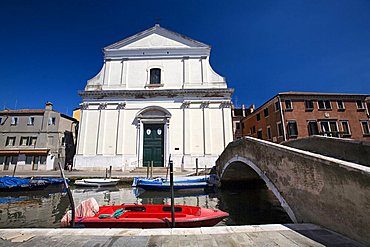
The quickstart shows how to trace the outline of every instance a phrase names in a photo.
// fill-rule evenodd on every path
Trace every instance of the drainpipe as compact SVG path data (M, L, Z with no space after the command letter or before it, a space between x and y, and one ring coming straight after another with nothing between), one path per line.
M283 132L283 141L286 141L287 140L286 136L285 121L283 112L282 108L282 104L281 99L279 95L277 95L278 101L279 102L280 114L281 121Z

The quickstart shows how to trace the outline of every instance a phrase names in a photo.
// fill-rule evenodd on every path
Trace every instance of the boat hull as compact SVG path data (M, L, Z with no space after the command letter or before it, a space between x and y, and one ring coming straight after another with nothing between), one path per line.
M174 184L173 182L174 190L191 189L198 189L205 188L209 186L208 182L209 178L209 176L198 176L194 177L178 177L174 179ZM169 190L170 188L170 183L169 179L161 178L151 179L136 177L138 178L134 178L134 181L132 186L144 189L145 190Z
M94 187L111 186L116 186L119 181L119 179L84 179L80 180L77 180L73 183L76 185L81 186Z
M91 228L165 228L172 227L170 205L162 205L144 204L145 205L130 204L126 205L116 206L106 206L100 207L99 212L93 217L77 217L75 220L76 223L84 227ZM218 210L209 209L192 206L187 206L175 205L175 227L184 228L214 226L228 216L228 213ZM117 210L123 210L123 214L116 218L112 217L103 218L99 219L99 215L113 214Z
M203 182L199 183L174 183L174 190L193 189L198 189L207 187L207 183L206 182ZM169 190L171 185L164 183L160 184L140 184L136 186L140 188L141 188L145 190Z
M171 221L169 217L168 221L161 221L156 222L152 221L134 222L123 222L125 221L117 222L113 221L101 222L82 222L78 224L86 228L167 228L171 227ZM180 228L184 228L205 227L209 227L214 226L220 222L224 217L220 218L216 218L198 221L177 221L175 218L175 227ZM78 221L78 219L75 220Z

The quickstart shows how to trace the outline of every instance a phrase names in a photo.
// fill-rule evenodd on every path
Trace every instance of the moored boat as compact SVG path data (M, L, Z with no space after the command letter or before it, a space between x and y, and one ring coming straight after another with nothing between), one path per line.
M41 190L51 185L55 185L62 184L64 179L58 178L36 177L32 178L23 178L17 177L5 176L0 178L0 192L5 192L26 191Z
M120 179L102 179L96 178L94 179L86 179L76 180L74 183L75 185L82 186L96 187L107 186L116 186Z
M136 204L126 204L118 206L103 206L99 207L99 211L93 216L87 217L76 217L74 221L78 224L88 228L163 228L172 226L171 217L171 205L149 204L138 205ZM175 205L175 221L176 227L197 227L214 226L230 214L222 211L193 206Z
M173 186L175 190L186 189L194 189L205 188L209 186L208 181L210 177L209 175L204 175L202 176L179 177L175 177L173 182ZM132 186L135 187L141 188L147 190L169 190L170 188L170 180L166 178L160 178L162 177L152 179L140 177L135 177Z
M168 192L170 191L162 190L145 190L141 188L134 188L133 190L133 194L134 194L136 198L140 198L144 199L151 198L158 198L162 199L171 197L171 193ZM174 192L174 198L192 197L205 196L209 194L202 188L200 189L196 189L176 190Z

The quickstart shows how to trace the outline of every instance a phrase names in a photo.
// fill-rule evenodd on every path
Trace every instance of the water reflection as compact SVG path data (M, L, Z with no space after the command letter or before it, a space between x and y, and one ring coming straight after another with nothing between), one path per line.
M211 193L207 193L202 190L186 191L175 191L175 204L198 206L207 208L220 209L229 213L231 216L219 224L228 225L258 224L277 223L289 223L291 221L271 191L269 191L265 185L258 185L254 186L241 186L230 189L224 189ZM59 227L61 218L69 208L69 202L67 194L64 192L48 193L40 191L32 194L28 193L19 195L13 194L0 194L0 198L6 199L4 203L0 203L0 228L6 228L37 227ZM94 197L100 205L119 205L125 203L152 204L170 204L169 192L142 191L126 186L117 186L119 187L95 188L76 188L72 187L72 194L76 205L87 198Z
M217 196L219 200L217 207L218 208L229 213L230 215L226 222L226 225L262 224L293 223L285 211L281 206L279 201L270 190L268 190L265 184L254 184L252 185L246 185L249 187L236 186L227 189L223 189L222 193L219 192Z
M7 203L0 203L0 228L11 228L34 227L58 227L62 216L69 206L68 201L63 199L66 198L66 193L60 192L58 193L46 194L26 196L14 194L10 197L9 195L5 197L15 199Z

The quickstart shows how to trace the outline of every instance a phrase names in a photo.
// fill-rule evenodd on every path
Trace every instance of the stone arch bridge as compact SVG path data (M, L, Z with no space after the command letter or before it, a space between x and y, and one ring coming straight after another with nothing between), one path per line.
M370 167L363 166L353 163L277 144L249 137L245 137L229 144L216 162L216 170L222 182L244 181L259 178L263 179L268 187L273 192L294 222L299 223L303 222L317 224L347 236L363 243L370 244Z

